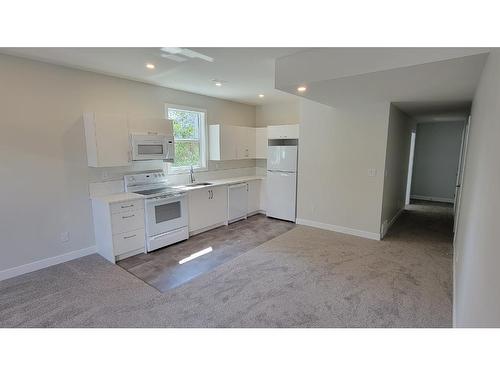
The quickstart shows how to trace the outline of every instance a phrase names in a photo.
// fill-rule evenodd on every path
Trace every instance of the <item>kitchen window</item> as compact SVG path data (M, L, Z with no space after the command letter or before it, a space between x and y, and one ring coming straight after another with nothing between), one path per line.
M206 111L204 110L175 105L167 105L167 116L173 123L173 128L175 147L175 153L174 162L169 167L170 173L186 173L192 165L194 169L201 170L205 170L207 166L207 144Z

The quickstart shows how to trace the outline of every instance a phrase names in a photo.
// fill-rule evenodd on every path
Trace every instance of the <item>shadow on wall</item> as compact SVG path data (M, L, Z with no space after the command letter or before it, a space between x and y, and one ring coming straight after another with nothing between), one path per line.
M79 248L87 247L94 244L94 232L93 227L89 226L92 222L91 206L89 198L88 181L88 172L89 168L87 164L85 138L83 122L83 118L79 116L64 131L62 141L62 151L63 157L61 161L63 164L63 169L61 185L61 207L66 207L58 215L61 221L60 227L68 231L72 228L81 228L86 229L77 231L73 230L70 234L70 241L81 244Z

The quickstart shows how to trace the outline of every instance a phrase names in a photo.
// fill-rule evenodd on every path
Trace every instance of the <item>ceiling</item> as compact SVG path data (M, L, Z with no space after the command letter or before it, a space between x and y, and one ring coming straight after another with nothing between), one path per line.
M310 99L333 107L356 106L380 102L392 102L409 115L415 117L445 115L466 117L470 111L471 103L490 49L477 48L330 48L328 49L311 49L282 57L277 60L276 77L276 87L286 92ZM300 93L296 90L300 86L306 87L306 92Z
M185 61L178 62L161 56L164 52L159 48L1 48L0 52L21 57L139 81L176 89L254 105L295 100L291 95L275 89L275 59L306 49L294 48L188 48L191 50L213 58L213 62L197 58L189 58ZM155 68L151 70L145 67L147 63L155 64ZM213 80L223 81L222 87L216 86ZM264 94L264 98L259 98L258 94Z
M399 109L413 117L430 116L434 118L443 117L447 118L451 117L456 118L466 118L470 112L471 108L471 101L458 101L430 102L424 101L426 102L393 102Z

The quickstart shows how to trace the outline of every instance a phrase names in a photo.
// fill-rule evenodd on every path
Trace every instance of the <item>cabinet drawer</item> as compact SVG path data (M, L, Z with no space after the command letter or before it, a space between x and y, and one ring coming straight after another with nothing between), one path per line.
M124 233L113 236L113 240L114 254L115 256L135 250L141 248L145 246L145 233L144 229L140 229L133 231Z
M112 214L112 230L113 234L118 234L135 230L144 228L144 210L138 210L132 211L123 212Z
M141 199L137 200L114 203L110 205L112 214L122 212L132 211L135 210L144 209L144 200Z

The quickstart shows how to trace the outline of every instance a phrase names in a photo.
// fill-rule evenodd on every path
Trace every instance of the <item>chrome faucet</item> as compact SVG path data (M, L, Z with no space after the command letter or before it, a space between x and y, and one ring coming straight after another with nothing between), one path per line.
M193 183L195 182L194 172L193 169L193 165L191 165L190 168L190 182Z

